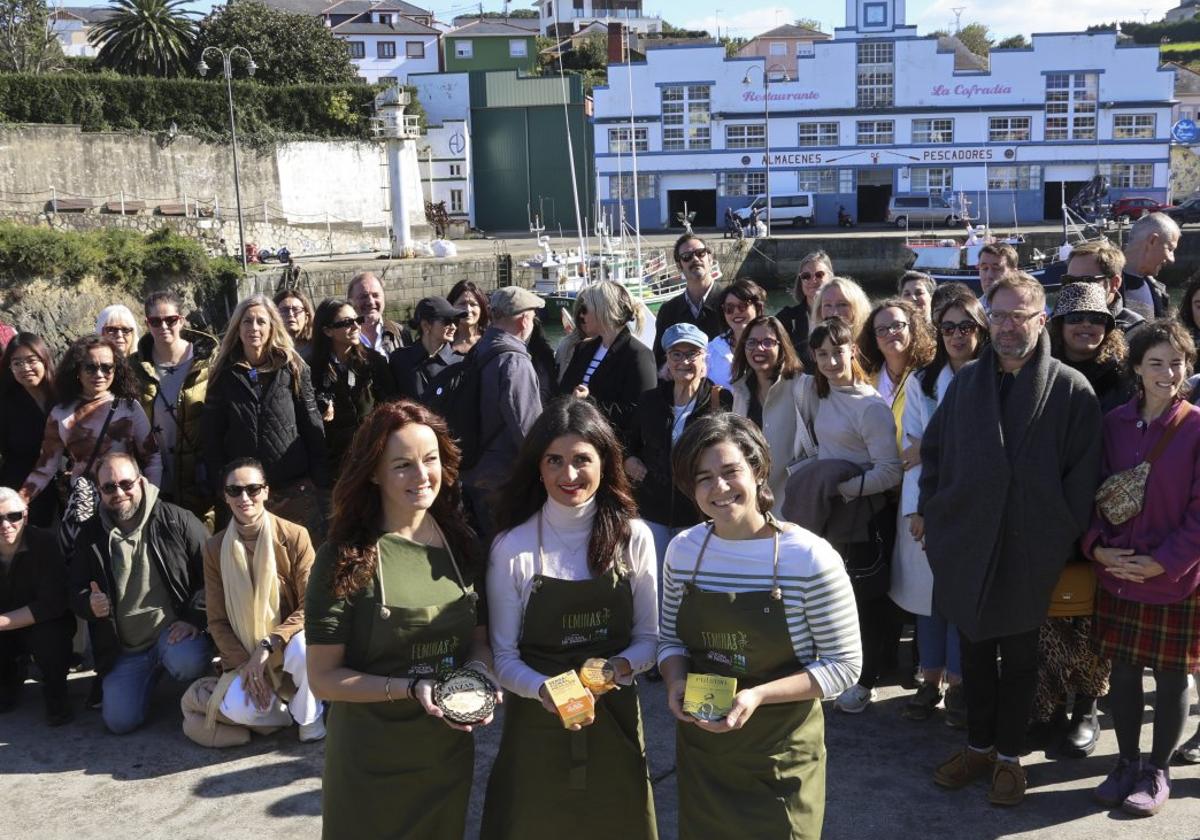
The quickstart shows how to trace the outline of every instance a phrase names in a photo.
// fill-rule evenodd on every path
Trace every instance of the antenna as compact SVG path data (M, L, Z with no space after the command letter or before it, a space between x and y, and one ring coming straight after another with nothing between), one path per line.
M715 39L718 43L720 40L720 35L719 16L722 10L718 8L714 10L715 26Z
M967 7L952 7L951 10L955 17L955 34L961 33L961 17L966 8Z
M1139 9L1142 15L1144 24L1147 22L1148 15L1151 10L1146 8Z

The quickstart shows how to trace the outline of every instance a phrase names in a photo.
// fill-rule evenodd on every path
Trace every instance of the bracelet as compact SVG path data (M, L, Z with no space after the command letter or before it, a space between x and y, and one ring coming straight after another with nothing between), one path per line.
M411 678L407 690L407 695L409 700L416 700L415 689L417 682L417 678Z
M385 685L385 695L388 702L394 702L394 701L390 693L390 683L392 678L390 675L386 678Z

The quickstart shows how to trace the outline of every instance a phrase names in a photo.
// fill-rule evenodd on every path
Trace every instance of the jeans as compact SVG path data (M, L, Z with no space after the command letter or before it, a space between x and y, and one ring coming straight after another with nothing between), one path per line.
M944 669L947 674L959 677L962 673L960 640L957 628L940 615L935 607L930 616L916 615L916 629L920 659L920 667L924 670Z
M292 677L296 692L291 701L284 703L276 694L265 710L258 708L247 693L241 675L235 677L229 686L220 706L220 712L233 723L246 726L289 726L293 721L300 725L310 724L320 719L324 705L314 697L310 689L306 665L307 649L304 632L300 631L290 639L284 650L283 671Z
M1027 726L1032 710L1038 677L1038 648L1039 628L1024 633L996 638L973 641L960 632L963 685L967 708L968 740L970 746L977 749L995 747L999 754L1009 758L1017 758L1022 754Z
M138 728L145 720L154 686L165 670L172 679L181 682L190 682L210 672L215 649L206 633L173 644L168 644L169 626L163 629L156 643L145 651L119 654L113 667L103 678L103 694L102 717L107 728L114 734L126 734Z

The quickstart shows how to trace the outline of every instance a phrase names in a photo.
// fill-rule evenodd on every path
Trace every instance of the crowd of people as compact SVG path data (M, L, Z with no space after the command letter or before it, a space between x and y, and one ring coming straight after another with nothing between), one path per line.
M864 713L896 660L904 625L915 625L913 687L902 716L965 730L965 745L932 770L934 783L954 790L984 779L992 804L1019 805L1028 785L1020 758L1036 745L1064 758L1091 755L1099 735L1097 702L1106 695L1120 750L1116 765L1092 795L1103 805L1146 817L1169 801L1171 761L1200 763L1200 731L1184 743L1190 675L1200 671L1200 413L1192 406L1200 281L1190 284L1175 315L1155 274L1172 259L1180 229L1157 213L1136 223L1124 251L1104 241L1074 248L1054 307L1008 245L985 245L978 261L982 292L908 271L875 303L821 251L800 261L791 306L770 315L765 289L748 278L717 287L705 241L688 233L673 246L684 290L659 309L652 348L641 343L645 310L619 283L588 285L573 305L574 331L552 349L537 318L546 301L515 285L487 293L470 281L419 302L406 326L387 319L383 284L370 272L353 277L345 296L314 303L296 288L241 300L219 340L190 327L183 300L167 290L148 295L142 317L112 305L57 357L40 336L18 331L3 350L0 396L0 712L13 708L35 664L49 726L72 720L67 671L88 660L97 674L86 702L116 735L141 727L162 674L184 683L184 733L211 747L297 724L300 741L326 741L322 805L327 837L352 824L361 836L461 837L472 781L474 724L452 722L437 698L443 677L462 668L484 677L504 711L503 734L484 800L484 838L575 833L587 813L602 815L605 835L657 836L636 679L662 680L675 719L680 837L819 837L825 801L824 699L840 714ZM593 692L591 717L564 728L546 680L599 658L614 690ZM690 673L736 678L730 709L714 719L684 710ZM1145 669L1156 680L1151 754L1140 752Z

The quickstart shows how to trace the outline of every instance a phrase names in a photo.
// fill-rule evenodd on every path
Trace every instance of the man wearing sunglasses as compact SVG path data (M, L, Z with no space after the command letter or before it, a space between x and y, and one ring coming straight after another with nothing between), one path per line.
M680 323L688 323L699 327L710 340L718 336L724 329L723 317L716 305L711 253L701 238L691 234L685 234L676 241L673 252L675 261L687 286L683 293L663 303L656 316L656 334L654 345L656 363L661 369L667 358L662 346L663 336L670 327Z
M393 352L390 359L392 373L400 397L423 401L431 381L447 367L462 361L462 357L455 353L452 346L457 322L467 315L467 310L453 307L445 297L422 298L414 309L413 325L420 335L416 343Z
M1063 286L1075 282L1090 282L1099 284L1104 288L1108 307L1117 327L1129 338L1132 332L1146 323L1141 315L1125 306L1122 294L1122 285L1125 257L1121 250L1106 239L1082 244L1072 249L1066 273L1062 278Z
M107 728L116 735L131 732L144 722L155 683L165 670L176 681L188 683L209 672L214 649L204 630L207 624L204 602L203 545L209 535L193 513L159 499L158 490L141 475L135 460L125 453L111 452L100 458L96 473L100 499L98 515L87 521L80 531L70 561L71 606L75 613L91 623L96 672L103 685L102 717Z

